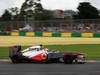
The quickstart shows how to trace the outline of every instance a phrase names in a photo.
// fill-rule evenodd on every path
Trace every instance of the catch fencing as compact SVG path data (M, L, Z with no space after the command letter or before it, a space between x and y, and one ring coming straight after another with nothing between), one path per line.
M90 32L95 33L100 32L100 19L84 19L86 20L82 19L79 19L75 20L54 20L40 21L0 21L0 29L1 33L3 31L19 31L30 32L30 29L23 30L23 28L27 27L27 25L29 25L31 29L32 32L79 32L77 33Z

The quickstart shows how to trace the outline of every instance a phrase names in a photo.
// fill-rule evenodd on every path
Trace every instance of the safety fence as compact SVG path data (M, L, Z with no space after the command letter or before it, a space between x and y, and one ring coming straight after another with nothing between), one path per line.
M59 33L45 32L12 32L8 33L4 32L6 33L0 33L0 36L22 36L35 37L82 37L89 38L96 37L100 37L100 33Z
M72 32L83 33L88 33L86 32L95 33L100 33L100 19L78 19L76 20L53 20L39 21L26 21L28 22L24 21L0 21L0 32L11 31L27 32L57 32L55 33L61 32L74 33Z

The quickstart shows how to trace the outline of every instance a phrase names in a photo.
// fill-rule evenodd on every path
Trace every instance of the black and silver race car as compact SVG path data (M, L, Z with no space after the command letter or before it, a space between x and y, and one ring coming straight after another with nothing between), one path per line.
M76 52L66 52L56 51L48 50L47 48L43 48L39 45L40 46L32 46L26 49L22 50L21 51L21 46L14 46L10 47L9 54L9 56L12 62L15 63L27 62L38 63L38 62L40 63L44 62L42 63L55 63L53 62L58 63L56 62L68 64L77 63L84 63L85 57L86 56L82 53Z

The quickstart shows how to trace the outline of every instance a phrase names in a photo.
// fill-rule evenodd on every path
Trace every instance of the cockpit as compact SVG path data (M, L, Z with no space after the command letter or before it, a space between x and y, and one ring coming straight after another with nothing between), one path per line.
M29 51L40 51L42 49L38 48L29 48Z

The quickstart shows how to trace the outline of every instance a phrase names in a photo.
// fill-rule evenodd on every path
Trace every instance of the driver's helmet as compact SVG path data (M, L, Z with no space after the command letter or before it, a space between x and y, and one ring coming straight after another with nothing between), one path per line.
M44 49L43 45L41 43L40 46L40 50Z

